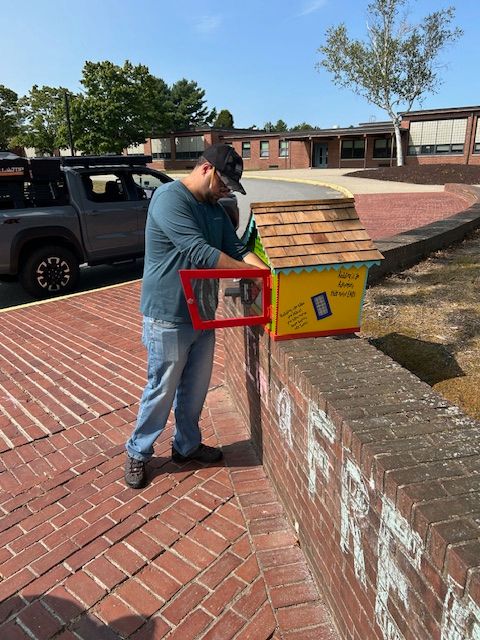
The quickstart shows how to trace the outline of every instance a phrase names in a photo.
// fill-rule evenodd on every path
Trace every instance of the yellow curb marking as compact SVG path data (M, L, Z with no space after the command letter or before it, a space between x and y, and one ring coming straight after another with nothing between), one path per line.
M133 280L88 290L51 298L35 301L1 309L0 308L0 313L27 308L33 306L41 305L67 299L81 296L99 291L116 288L136 282L140 282L141 278Z
M342 193L349 198L353 198L354 194L345 187L334 183L324 182L315 180L303 179L292 178L276 177L270 176L272 177L253 175L244 175L244 179L257 179L262 180L281 181L305 184L316 186L325 187L338 191Z

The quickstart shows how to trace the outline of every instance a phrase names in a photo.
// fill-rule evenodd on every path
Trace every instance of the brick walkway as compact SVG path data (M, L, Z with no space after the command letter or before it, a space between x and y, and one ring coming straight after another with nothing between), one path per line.
M0 509L0 639L110 640L129 637L137 640L176 639L327 640L335 639L328 614L311 579L303 554L248 440L246 429L223 387L222 348L217 349L215 372L202 421L205 442L223 444L226 466L176 465L169 460L171 426L157 444L149 487L138 492L123 486L123 444L135 420L138 399L144 383L144 352L140 344L139 283L130 284L2 313L0 359Z
M377 240L422 226L441 219L447 218L466 209L469 205L462 197L446 192L432 192L427 193L355 194L355 205L360 218L372 239Z

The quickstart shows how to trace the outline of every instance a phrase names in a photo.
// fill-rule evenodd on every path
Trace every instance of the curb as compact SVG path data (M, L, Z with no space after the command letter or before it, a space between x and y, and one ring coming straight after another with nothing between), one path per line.
M468 208L448 218L430 223L421 227L407 231L375 241L375 245L385 258L380 265L371 267L368 274L368 285L374 284L388 274L399 272L416 264L432 253L462 240L470 233L480 226L480 188L462 184L446 184L444 189L449 192L456 193L467 199L471 203Z
M13 311L34 306L41 305L77 297L96 292L97 291L102 291L119 287L135 282L139 282L141 279L136 279L114 284L95 288L84 291L68 294L61 296L49 298L42 300L38 300L14 306L0 309L0 314L6 312Z

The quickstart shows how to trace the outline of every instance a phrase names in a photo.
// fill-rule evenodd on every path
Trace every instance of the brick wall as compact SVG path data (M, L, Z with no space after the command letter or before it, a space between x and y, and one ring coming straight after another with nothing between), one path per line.
M310 143L302 141L289 141L289 155L286 157L279 157L279 144L280 136L260 138L249 138L245 135L241 140L236 140L231 143L239 155L242 155L242 141L250 141L250 158L243 158L245 170L266 170L272 168L286 169L293 168L310 168ZM260 142L269 140L269 157L260 157Z
M435 394L429 387L365 341L354 336L273 342L261 327L225 329L226 371L230 392L251 429L253 441L293 523L319 585L333 613L342 638L350 640L477 640L480 630L480 426Z

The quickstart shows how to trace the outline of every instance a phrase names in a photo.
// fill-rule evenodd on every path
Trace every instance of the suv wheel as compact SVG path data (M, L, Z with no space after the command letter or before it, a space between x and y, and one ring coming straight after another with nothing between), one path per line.
M29 255L19 274L20 281L25 290L36 298L44 298L66 294L73 290L77 282L79 274L79 266L78 261L72 251L61 246L47 246L36 250Z

